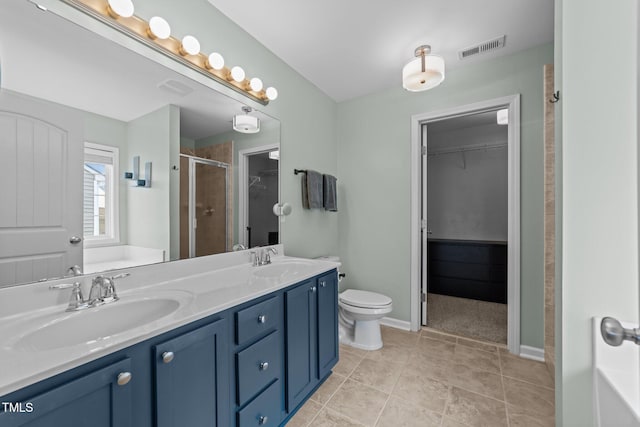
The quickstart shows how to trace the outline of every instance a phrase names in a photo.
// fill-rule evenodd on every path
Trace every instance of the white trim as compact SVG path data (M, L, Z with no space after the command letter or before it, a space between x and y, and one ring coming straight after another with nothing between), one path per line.
M121 244L119 222L120 213L119 176L119 161L120 155L118 147L109 145L96 143L85 141L83 149L83 166L84 164L84 155L87 150L98 150L106 153L112 160L112 172L109 180L106 184L110 216L107 226L108 236L83 236L83 246L88 248L97 247L119 245Z
M544 350L540 348L525 345L521 345L519 353L520 357L541 362L545 362L544 354Z
M520 94L508 96L438 111L413 115L411 119L411 168L410 172L411 184L410 249L410 322L411 330L416 331L420 329L420 288L419 267L421 262L420 255L420 210L421 204L420 195L421 125L426 122L462 116L489 110L507 107L509 111L508 142L508 260L508 350L515 354L520 354Z
M238 151L238 230L239 234L238 242L248 248L247 236L245 231L248 222L248 173L249 169L248 162L248 157L252 155L273 151L275 149L280 150L280 143L270 144L244 149ZM278 185L278 200L280 200L280 179Z
M382 317L384 318L380 319L380 324L386 326L407 331L411 331L411 324L410 322L397 319L389 317Z

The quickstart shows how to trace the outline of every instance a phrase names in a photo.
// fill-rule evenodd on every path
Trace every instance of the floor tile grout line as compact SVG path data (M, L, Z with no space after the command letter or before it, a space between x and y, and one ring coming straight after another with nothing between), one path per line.
M502 359L499 351L498 353L499 360L500 374L501 382L503 390L504 399L505 407L505 412L507 427L510 427L510 424L507 397L506 399L507 391L504 382L504 376L502 372Z
M307 426L310 426L312 423L318 416L322 410L326 408L328 403L347 380L350 377L346 376L345 376L343 381L339 384L335 391L328 397L326 401L322 404L320 409L312 419ZM318 391L319 389L318 387L314 393Z
M512 376L513 375L509 375L501 374L505 377L509 379L514 380L538 387L546 389L555 392L555 387L550 387L524 379Z

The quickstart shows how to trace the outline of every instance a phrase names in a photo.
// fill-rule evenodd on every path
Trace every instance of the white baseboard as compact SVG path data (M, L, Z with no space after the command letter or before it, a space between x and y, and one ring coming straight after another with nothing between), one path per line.
M394 318L387 317L383 317L380 321L381 326L382 325L391 327L407 331L411 330L410 326L411 326L410 322L406 321L399 320Z
M533 347L524 345L520 345L520 357L532 360L543 362L545 361L544 354L544 350L540 348Z

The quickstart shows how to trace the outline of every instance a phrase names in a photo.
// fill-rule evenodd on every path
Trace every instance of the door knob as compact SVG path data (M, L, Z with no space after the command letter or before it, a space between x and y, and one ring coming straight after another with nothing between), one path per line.
M619 346L626 340L634 342L636 344L640 344L640 328L628 329L623 327L618 320L610 317L604 317L601 322L601 335L606 343L612 346Z
M261 362L259 365L259 369L262 371L264 371L268 369L269 365L269 363L267 362Z
M69 240L70 243L73 244L77 244L81 242L82 242L82 238L78 236L72 236Z

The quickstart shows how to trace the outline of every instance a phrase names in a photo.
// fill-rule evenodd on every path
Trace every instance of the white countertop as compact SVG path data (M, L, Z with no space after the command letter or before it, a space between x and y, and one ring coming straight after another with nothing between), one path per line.
M272 266L290 264L296 266L295 271L286 268L276 275L264 277L261 273L266 266L252 267L248 261L248 250L233 253L135 268L127 270L132 276L116 280L116 287L120 300L105 306L74 312L65 312L70 290L49 291L50 284L67 282L71 279L0 289L0 335L3 339L0 348L0 396L4 395L52 376L176 328L286 287L338 267L339 263L322 260L309 260L280 255L272 257ZM62 320L77 318L79 325L105 307L119 306L119 310L135 309L136 303L142 299L161 299L166 297L179 302L178 308L166 316L93 341L56 348L30 348L28 336L41 326L54 324ZM81 277L86 295L92 279L95 275ZM278 245L279 253L284 249Z

